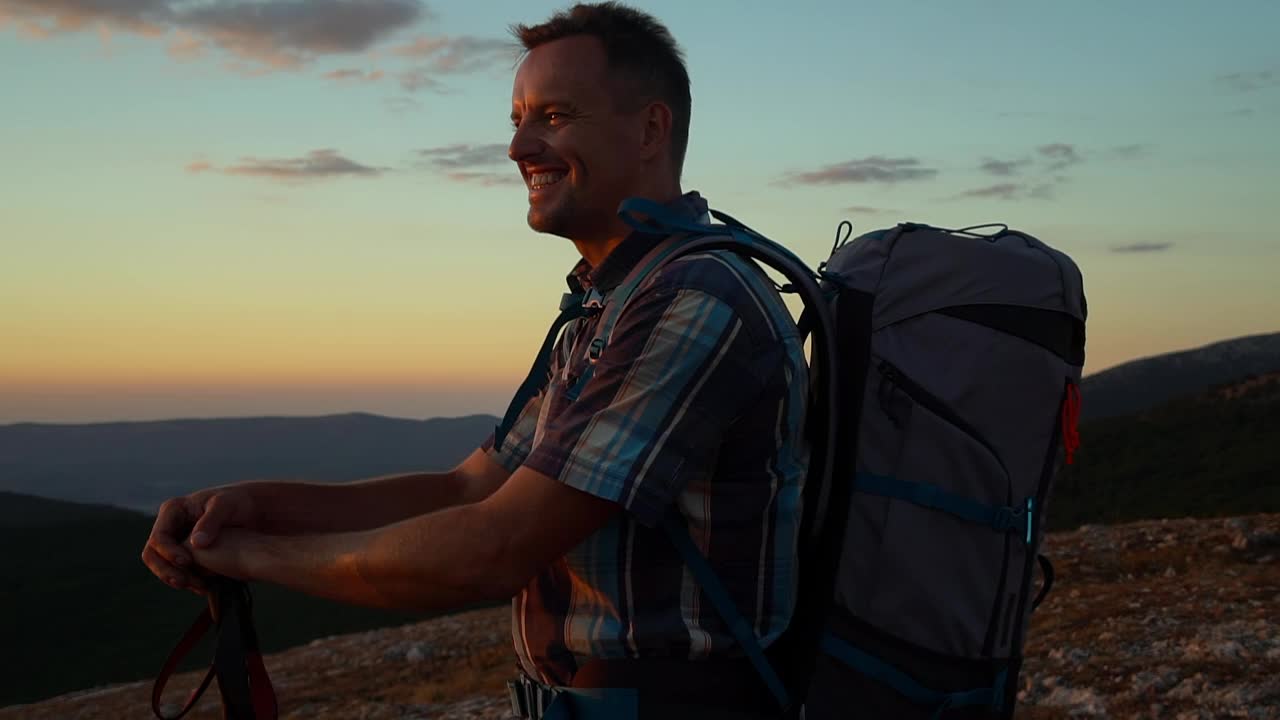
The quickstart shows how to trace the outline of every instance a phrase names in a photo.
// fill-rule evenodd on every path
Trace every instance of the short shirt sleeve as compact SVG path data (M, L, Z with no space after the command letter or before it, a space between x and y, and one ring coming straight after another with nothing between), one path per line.
M620 504L645 525L656 525L691 478L709 476L727 428L764 385L759 353L741 318L731 304L704 290L655 284L638 292L619 321L577 400L545 420L539 439L523 464L577 489Z
M495 433L491 433L481 446L481 450L511 474L523 464L531 449L545 391L543 391L531 398L524 406L504 439L501 449L495 448Z

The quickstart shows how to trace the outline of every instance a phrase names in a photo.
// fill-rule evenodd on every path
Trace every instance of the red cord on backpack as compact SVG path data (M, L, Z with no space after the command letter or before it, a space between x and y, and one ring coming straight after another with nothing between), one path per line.
M1066 396L1062 405L1061 424L1064 450L1067 464L1073 464L1075 451L1080 448L1080 440L1078 427L1081 405L1081 398L1078 386L1068 380L1066 388Z

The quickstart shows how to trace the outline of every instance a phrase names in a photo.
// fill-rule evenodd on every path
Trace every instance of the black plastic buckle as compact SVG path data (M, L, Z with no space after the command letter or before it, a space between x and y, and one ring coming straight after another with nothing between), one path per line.
M1011 507L1006 506L999 508L992 520L991 526L998 532L1006 532L1017 530L1021 532L1025 531L1027 521L1024 516L1026 515L1026 508L1021 506Z
M526 676L507 682L508 692L513 714L517 717L526 720L540 720L558 694L558 690L546 686Z
M523 691L522 683L518 680L510 680L506 682L511 706L511 711L514 717L519 718L528 718L527 703Z
M588 349L588 360L593 364L598 361L602 354L606 344L604 338L596 337L591 342Z
M594 287L590 287L586 292L581 304L583 308L590 310L598 310L603 308L605 299L604 295Z

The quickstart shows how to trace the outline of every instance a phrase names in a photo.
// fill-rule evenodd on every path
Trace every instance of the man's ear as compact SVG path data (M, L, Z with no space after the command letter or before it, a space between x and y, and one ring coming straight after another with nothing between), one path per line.
M669 152L672 128L672 111L666 103L659 101L652 101L642 109L643 131L641 151L644 160L649 160Z

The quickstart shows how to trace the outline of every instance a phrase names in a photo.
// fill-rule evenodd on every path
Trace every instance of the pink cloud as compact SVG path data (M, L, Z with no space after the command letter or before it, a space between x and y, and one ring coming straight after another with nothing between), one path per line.
M821 185L855 183L871 183L892 184L898 182L931 179L938 174L938 170L921 166L921 161L917 158L908 157L900 158L888 158L881 156L873 156L854 160L825 166L816 170L790 173L783 182L789 184Z
M98 26L102 26L151 37L162 35L171 12L170 0L0 0L0 16L16 18L19 29L30 37L45 38L55 34L83 31Z
M357 69L352 69L351 68L334 70L323 74L324 78L340 82L345 81L353 81L374 82L382 79L385 74L381 69L367 72Z
M400 75L401 85L406 91L442 88L439 76L474 73L496 67L504 61L514 63L517 56L517 50L513 43L495 38L483 38L471 36L419 36L409 43L394 47L390 51L393 56L411 59L418 65Z
M418 150L417 154L425 164L440 168L451 169L470 168L482 166L503 165L511 166L507 153L508 145L499 143L479 144L460 143L451 145Z
M222 49L238 63L260 66L268 70L295 69L322 55L363 52L429 15L420 0L275 0L266 3L255 0L222 0L216 3L192 3L185 0L0 0L0 17L13 20L21 33L41 39L53 34L76 32L96 27L157 38L175 32L179 35L169 46L170 55L182 60L197 56L208 43Z
M1033 185L1017 183L1000 183L964 191L948 199L953 200L971 198L992 198L1004 200L1015 200L1029 198L1045 200L1053 199L1054 182L1042 182ZM1055 183L1061 183L1063 179L1059 178Z
M293 158L266 159L251 157L243 158L239 164L222 168L218 168L203 160L195 161L186 166L186 171L193 174L212 172L236 176L256 177L285 182L293 182L341 177L379 177L390 169L370 166L351 160L331 148L312 151L301 157Z
M180 61L188 61L198 59L204 55L206 44L204 40L184 30L178 30L169 45L167 51L171 58Z
M401 73L399 77L401 88L407 92L414 92L424 89L443 89L441 81L432 74L429 70L422 68L417 68Z
M517 173L505 174L486 172L452 172L445 175L448 179L455 182L472 183L487 187L524 184L523 180Z
M0 29L11 27L15 33L38 40L64 33L99 32L105 43L116 34L124 33L162 40L169 58L182 63L217 54L219 66L246 77L304 69L318 59L338 55L360 55L393 61L394 67L366 71L344 68L323 73L325 79L352 82L375 82L394 76L404 91L450 92L444 78L481 72L515 62L519 50L513 42L494 37L423 35L393 45L396 34L432 18L423 0L39 0L0 0Z

